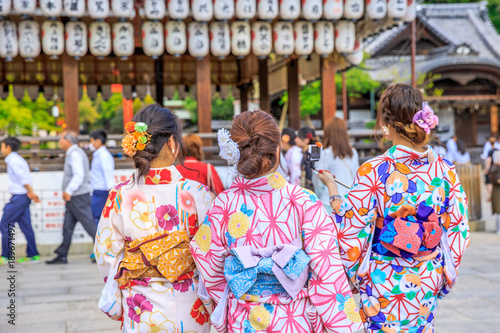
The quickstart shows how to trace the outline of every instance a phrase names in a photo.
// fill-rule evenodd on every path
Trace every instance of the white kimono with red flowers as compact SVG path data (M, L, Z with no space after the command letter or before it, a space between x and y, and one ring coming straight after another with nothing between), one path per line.
M167 231L171 234L185 230L190 238L194 236L201 221L205 219L207 209L212 200L207 187L195 181L184 179L174 166L152 170L143 178L135 181L130 180L112 189L99 224L95 245L95 253L98 267L105 280L115 277L110 276L120 261L120 257L127 245L134 241ZM128 284L117 291L117 304L121 304L121 308L113 307L107 314L114 319L123 318L123 332L156 332L169 333L186 332L209 332L209 315L201 301L197 298L198 284L197 270L191 272L173 283L162 277L138 277L130 280Z

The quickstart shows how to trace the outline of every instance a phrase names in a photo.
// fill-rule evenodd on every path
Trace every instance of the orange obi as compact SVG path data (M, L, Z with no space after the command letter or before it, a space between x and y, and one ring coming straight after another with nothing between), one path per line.
M114 277L121 289L131 285L131 280L149 278L164 278L172 283L189 277L195 268L195 264L189 248L189 236L185 230L182 230L173 232L163 231L126 243L123 260L120 262L117 273Z

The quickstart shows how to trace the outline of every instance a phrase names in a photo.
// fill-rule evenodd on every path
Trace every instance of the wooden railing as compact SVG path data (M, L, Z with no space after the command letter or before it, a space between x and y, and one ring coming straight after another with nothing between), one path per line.
M481 185L483 181L483 174L481 165L466 164L464 165L457 165L456 169L461 183L467 196L468 201L469 217L470 221L476 221L480 220L482 216L481 201Z

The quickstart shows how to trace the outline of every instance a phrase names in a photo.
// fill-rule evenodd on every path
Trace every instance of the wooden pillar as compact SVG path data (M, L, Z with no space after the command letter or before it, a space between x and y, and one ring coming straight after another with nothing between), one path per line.
M289 122L289 126L297 130L300 129L300 105L299 94L298 69L298 59L291 59L288 64L287 72L288 80L288 106Z
M335 117L337 109L337 98L335 78L336 70L336 62L331 58L321 58L321 92L323 123L323 127L325 126L328 120Z
M498 116L498 106L496 105L491 105L490 108L490 125L491 135L496 136L498 136L499 123Z
M344 121L346 124L347 126L348 118L348 100L347 96L346 77L346 73L344 70L342 73L342 101L343 117Z
M79 76L78 63L75 59L71 57L64 53L62 60L63 64L62 72L63 70L63 84L64 92L65 114L67 127L69 130L73 130L79 133L79 127L78 96Z
M472 142L475 147L477 144L478 123L478 111L476 110L471 110L472 112Z
M155 82L156 96L156 100L159 105L163 106L164 101L163 100L164 96L163 81L164 83L163 77L164 67L163 56L159 56L155 61Z
M211 101L212 103L211 89L210 66L210 56L207 56L196 60L196 79L197 99L198 121L198 133L212 133L212 126L211 124L212 118ZM204 140L204 145L212 145L212 140L208 139Z
M249 94L248 84L245 83L239 87L240 91L240 112L243 112L248 111L249 107L249 103L248 92Z
M411 33L411 66L412 86L413 88L417 88L416 64L416 20L412 20L410 27Z
M260 109L269 113L271 110L269 94L268 70L268 58L258 59L259 65L259 87L260 105Z

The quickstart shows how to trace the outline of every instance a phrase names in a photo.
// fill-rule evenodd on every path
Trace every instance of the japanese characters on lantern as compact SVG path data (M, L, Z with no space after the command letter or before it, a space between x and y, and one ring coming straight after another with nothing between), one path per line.
M142 25L142 35L143 39L142 41L144 53L149 56L155 59L164 53L165 48L164 43L164 39L163 26L161 22L146 21Z
M414 20L415 20L417 14L416 11L416 0L408 0L407 3L407 9L405 14L402 19L406 22L411 22Z
M189 23L188 30L188 50L190 54L194 57L198 58L202 58L209 54L209 47L208 24L194 21Z
M207 22L211 20L213 16L213 4L211 0L192 0L191 3L191 12L194 20L195 20L199 22Z
M257 0L257 8L258 18L262 20L269 21L271 21L278 17L279 11L279 1L277 0Z
M85 12L86 7L85 4L85 0L64 0L64 9L66 16L73 18L79 18L83 16Z
M354 51L355 39L355 24L350 21L342 20L337 22L335 26L335 48L337 52L342 53L348 53Z
M396 20L402 19L405 14L406 14L407 8L407 0L388 0L388 16Z
M344 7L344 18L351 20L357 20L361 18L363 16L364 12L364 0L345 0Z
M111 8L114 15L115 16L119 18L129 18L133 17L135 13L134 6L134 1L132 0L112 0L111 4Z
M231 50L231 42L229 24L225 22L214 21L210 25L210 46L211 54L217 57L222 59L226 57L230 54Z
M186 27L185 23L182 21L168 21L165 26L166 32L166 51L170 54L178 57L186 52L187 48L187 44Z
M44 15L45 16L51 18L55 18L61 15L63 7L62 0L40 0L40 7Z
M366 3L366 14L369 19L374 20L378 20L382 19L386 16L387 12L387 1L385 0L367 0Z
M308 21L296 21L295 24L295 54L302 56L306 56L310 55L313 51L314 47L314 33L313 24Z
M112 45L111 38L111 32L110 25L106 22L92 22L89 27L89 49L92 55L96 56L100 58L108 56L111 52Z
M53 20L49 20L42 23L42 49L44 53L54 59L58 58L64 51L64 26L62 22Z
M313 22L318 20L322 17L323 13L323 5L322 0L304 0L302 6L302 12L305 19L308 20L313 21Z
M343 15L344 11L344 0L325 0L324 2L323 15L325 19L335 21L341 19Z
M97 20L102 20L108 17L109 16L110 8L109 0L88 0L87 5L90 17Z
M0 21L0 57L4 58L7 61L12 61L18 54L18 46L17 31L16 26L13 22L5 20L6 21Z
M144 9L145 15L148 20L160 20L164 18L166 14L166 9L165 0L145 0L144 3Z
M5 16L9 14L11 10L11 4L12 6L11 0L0 0L0 17Z
M350 52L345 55L345 59L352 65L356 66L362 63L363 59L363 50L359 41L355 41L354 51Z
M40 27L38 23L34 21L29 20L19 22L18 28L19 36L19 54L28 61L31 61L39 55L41 51L40 38Z
M300 0L281 0L280 3L280 16L283 20L287 20L292 21L298 18L300 14L301 8Z
M320 21L315 24L315 52L321 56L326 57L332 53L333 53L335 44L334 33L334 27L332 22L328 21Z
M250 24L245 21L234 21L231 25L231 49L233 54L238 57L243 57L249 54L251 50L251 31Z
M32 15L34 12L36 8L37 2L36 0L14 0L13 3L14 10L18 13L22 15Z
M66 51L68 55L76 59L79 59L87 54L88 49L87 32L87 28L86 24L80 21L71 21L66 24L65 28L66 40Z
M236 17L241 20L249 20L255 17L256 13L256 0L237 0L235 3L235 9Z
M294 51L294 28L292 23L288 22L280 21L275 24L273 28L274 36L274 49L277 54L281 55L286 57L292 55Z
M261 21L257 21L252 24L252 51L256 56L260 58L264 58L268 56L272 51L272 28L270 23Z
M168 0L167 3L168 15L171 19L176 20L182 20L188 17L189 11L189 0Z
M234 15L235 11L235 7L234 0L214 0L214 16L216 20L222 21L226 21L232 19Z
M124 60L133 55L135 50L134 35L134 28L132 23L128 22L118 22L113 24L113 52Z

